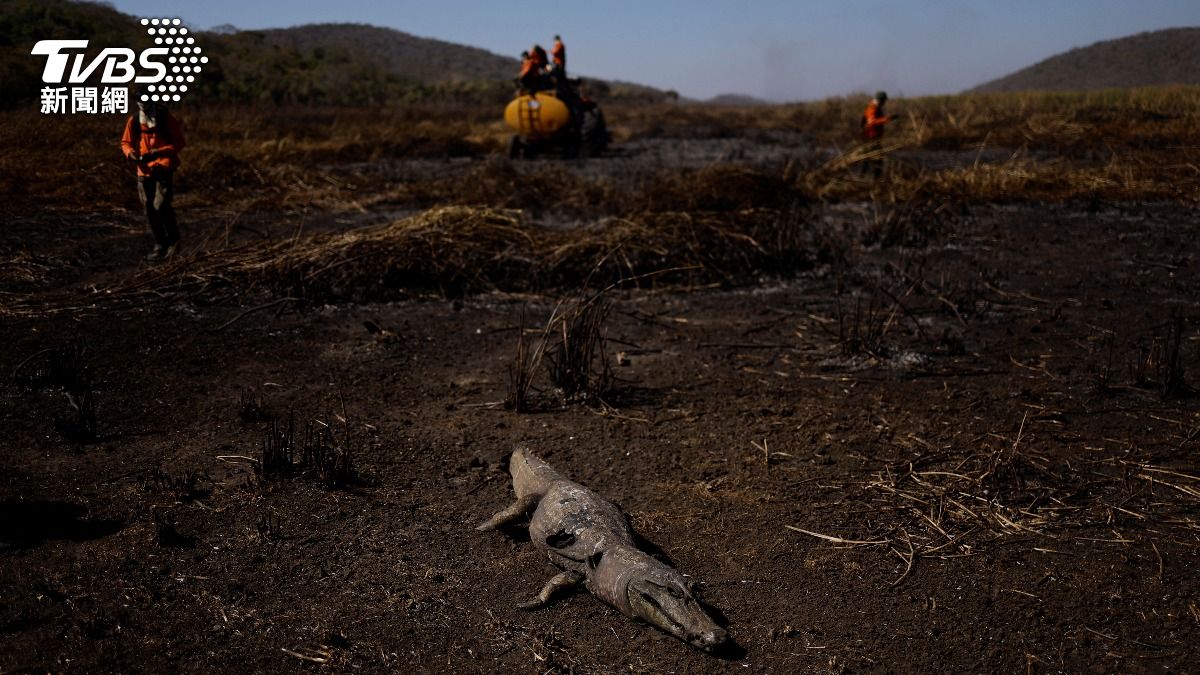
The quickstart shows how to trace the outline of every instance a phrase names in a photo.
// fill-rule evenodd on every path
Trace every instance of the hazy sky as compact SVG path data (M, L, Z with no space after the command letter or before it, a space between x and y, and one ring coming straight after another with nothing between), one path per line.
M179 16L198 30L229 23L241 28L283 27L316 22L358 22L390 27L421 36L468 44L514 57L536 40L548 48L554 33L561 33L567 43L569 69L579 74L641 82L700 99L723 93L742 93L774 100L802 100L883 88L895 94L913 95L956 92L1005 74L1072 47L1158 28L1200 25L1200 0L744 0L740 1L604 0L557 2L507 2L495 0L443 0L372 2L365 0L292 0L286 3L239 0L174 1L170 0L115 0L117 9L138 16Z

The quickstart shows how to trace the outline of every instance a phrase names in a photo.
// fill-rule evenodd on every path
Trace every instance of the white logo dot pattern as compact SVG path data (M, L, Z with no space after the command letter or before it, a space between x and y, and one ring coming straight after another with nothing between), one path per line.
M155 45L172 45L166 48L172 55L168 57L169 71L164 81L168 83L183 82L193 83L202 70L202 65L209 62L208 56L175 56L181 54L201 54L201 48L195 45L195 38L189 35L189 30L182 26L181 18L140 18L140 24L147 27L147 34L153 37ZM182 84L156 85L146 85L145 91L140 96L140 101L172 101L177 102L181 100L180 94L188 91L187 85ZM176 45L190 45L184 48Z

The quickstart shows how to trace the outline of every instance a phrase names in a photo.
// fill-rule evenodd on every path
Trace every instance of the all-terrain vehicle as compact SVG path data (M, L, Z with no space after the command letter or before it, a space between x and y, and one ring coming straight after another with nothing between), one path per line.
M558 151L566 158L598 156L606 150L610 139L603 113L597 104L584 96L576 94L577 81L571 81L570 85L539 91L521 90L516 98L509 103L505 111L505 122L516 132L509 141L509 158L528 158L541 153Z

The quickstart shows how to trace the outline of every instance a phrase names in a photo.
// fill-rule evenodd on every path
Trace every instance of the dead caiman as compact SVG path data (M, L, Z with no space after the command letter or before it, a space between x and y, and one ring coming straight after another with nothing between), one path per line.
M567 479L526 449L517 448L509 462L516 501L476 529L486 531L518 520L531 511L529 534L532 542L545 550L551 562L563 571L549 580L535 599L518 606L524 609L544 607L558 590L583 585L593 594L625 615L650 624L696 647L711 652L726 642L727 633L714 622L696 598L692 585L681 573L638 548L625 515L619 507L590 490Z

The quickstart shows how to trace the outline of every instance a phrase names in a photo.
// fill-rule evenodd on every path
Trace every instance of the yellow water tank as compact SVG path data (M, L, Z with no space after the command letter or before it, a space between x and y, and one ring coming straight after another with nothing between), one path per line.
M549 92L540 92L536 94L524 94L510 102L505 111L505 123L527 140L538 140L550 137L570 123L570 112L566 105Z

